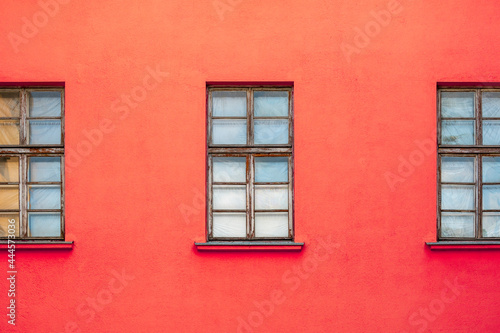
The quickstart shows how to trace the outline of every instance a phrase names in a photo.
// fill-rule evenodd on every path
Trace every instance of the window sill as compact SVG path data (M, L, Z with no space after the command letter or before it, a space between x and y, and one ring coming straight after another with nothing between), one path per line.
M442 241L438 242L426 242L426 245L432 250L500 250L500 241Z
M301 251L305 243L298 243L290 241L282 242L284 241L212 241L204 243L194 242L195 246L198 251Z
M15 245L15 250L40 250L44 249L53 250L72 250L74 245L74 241L27 241L15 240L15 243L12 243L9 245L7 240L0 240L0 251L9 249L9 246L13 244Z

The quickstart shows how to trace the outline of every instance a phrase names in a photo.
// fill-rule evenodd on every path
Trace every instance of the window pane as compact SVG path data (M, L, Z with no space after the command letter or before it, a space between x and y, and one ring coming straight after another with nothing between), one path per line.
M255 237L288 237L288 213L273 213L255 213Z
M19 210L19 186L17 185L3 185L1 186L0 187L0 209L5 210Z
M288 91L254 91L254 117L271 117L288 116Z
M227 117L247 117L246 103L247 104L245 91L214 91L212 94L212 116Z
M29 225L29 229L31 237L57 237L61 236L61 221L59 213L28 213Z
M475 195L474 186L447 185L442 185L441 196L441 209L460 210L475 210Z
M441 116L444 118L456 117L461 118L474 118L474 92L441 92Z
M441 182L465 182L474 183L474 157L442 157L441 162Z
M246 237L246 213L213 213L213 237Z
M57 182L61 181L61 166L60 157L30 157L29 160L29 164L28 181L33 182Z
M0 95L0 117L19 117L20 111L20 96L19 92L2 92Z
M483 144L486 145L500 145L500 121L483 121Z
M237 209L246 210L246 186L235 185L213 185L213 209Z
M19 145L19 121L10 121L5 120L5 121L0 120L0 145Z
M264 119L257 120L257 118L254 122L254 140L255 144L287 144L289 139L288 126L288 119L270 119L262 120Z
M15 225L15 233L12 234L19 237L19 214L17 213L0 213L0 237L7 237L9 233L8 234L9 229L8 225ZM10 224L8 220L15 220L15 224Z
M498 92L483 92L482 95L482 114L483 118L494 117L500 117L500 93Z
M483 237L500 237L500 212L495 212L497 213L483 213L482 226L482 233Z
M288 182L288 157L255 157L255 182Z
M222 119L212 119L212 144L246 144L247 140L246 138L247 134L247 120Z
M483 168L483 172L482 176L483 178L483 182L487 183L491 183L496 182L500 183L500 157L483 157L483 162L482 166Z
M288 185L259 185L255 187L255 209L259 210L272 209L288 209Z
M34 186L29 186L29 209L61 209L61 190L60 186L36 186L32 185Z
M213 157L212 161L213 175L213 182L246 182L246 157Z
M60 120L30 120L29 123L29 144L61 144L61 124Z
M474 214L468 213L447 213L443 212L441 216L441 237L474 237L475 231L475 218Z
M466 145L474 145L475 141L474 121L462 121L460 120L446 121L442 120L442 144L455 145L463 144Z
M488 210L493 210L500 209L500 186L494 185L484 185L483 188L483 209Z
M34 91L29 93L29 117L61 117L61 92L57 91Z
M19 182L19 158L17 157L0 157L0 182Z

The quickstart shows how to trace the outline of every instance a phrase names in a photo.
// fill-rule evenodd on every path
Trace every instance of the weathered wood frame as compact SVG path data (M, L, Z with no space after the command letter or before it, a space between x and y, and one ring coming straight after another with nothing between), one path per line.
M206 237L207 241L233 241L237 240L254 241L289 241L294 239L294 212L293 153L293 86L207 86L207 186ZM254 203L255 175L255 157L288 157L288 182L282 183L258 183L273 185L288 185L288 237L255 237L255 207ZM214 210L212 206L212 194L214 185L246 185L246 209L237 212L245 212L247 217L247 231L245 237L237 238L233 237L223 238L213 236L212 219ZM253 106L253 95L254 91L288 91L288 117L254 117ZM247 123L247 143L243 145L218 145L212 144L212 119L245 119ZM247 111L246 117L212 117L212 95L213 91L246 91ZM214 183L212 175L212 157L246 157L246 183ZM254 144L254 119L288 119L288 144ZM265 212L276 212L285 210L265 210ZM233 212L230 210L222 210L226 212Z
M461 89L454 87L439 87L437 91L437 105L438 109L437 116L437 141L438 145L437 154L437 196L438 200L437 207L437 237L439 241L471 241L500 240L500 237L483 237L482 232L482 218L483 212L496 212L500 213L500 210L483 210L482 199L483 192L482 163L484 157L500 157L500 146L484 145L482 143L483 120L482 113L482 92L500 92L500 89L488 88L481 88L465 87ZM474 92L474 118L441 118L441 92ZM474 158L474 183L446 183L441 181L441 161L443 157L470 157ZM475 193L475 210L447 210L441 209L441 189L442 185L474 185ZM474 237L441 237L441 212L459 212L474 213L475 219L475 233ZM450 120L474 120L475 141L473 145L445 145L441 144L441 127L443 119ZM500 118L484 118L488 120L500 120ZM500 185L500 183L487 183L487 185Z
M64 240L65 236L64 198L65 196L64 150L65 128L64 123L65 109L64 100L65 102L64 88L60 87L9 87L7 88L1 88L0 92L19 92L20 102L20 113L19 118L0 118L2 120L19 119L19 145L0 145L0 157L18 156L19 160L19 182L13 183L2 183L2 185L7 184L19 185L19 212L20 219L19 224L19 235L15 238L25 240ZM29 117L29 93L33 91L57 91L61 93L61 117ZM29 159L33 157L60 157L60 164L61 178L59 182L28 182L28 175ZM28 223L28 212L60 213L61 233L58 237L32 237L29 232ZM29 209L29 201L28 187L31 185L59 185L61 189L61 195L60 199L61 205L61 209ZM29 120L59 120L61 124L61 144L29 144ZM0 210L0 213L5 213L14 212L13 210ZM0 239L5 239L8 237L0 237Z

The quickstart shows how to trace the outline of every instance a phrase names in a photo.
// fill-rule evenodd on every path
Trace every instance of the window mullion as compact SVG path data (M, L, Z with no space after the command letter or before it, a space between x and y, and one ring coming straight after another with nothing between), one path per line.
M65 114L65 92L63 89L61 92L61 114L60 118L61 124L61 144L64 145L65 143L65 120L64 122Z
M28 100L27 93L25 89L21 89L21 100L20 117L21 115L20 124L20 145L26 145L27 141L27 125L26 121L27 113L27 106Z
M477 201L476 208L477 206L476 215L477 213L476 220L476 234L475 232L476 238L482 238L482 191L483 193L482 184L482 156L483 155L479 154L477 156L476 154L478 172L476 173L478 178L477 181Z
M294 236L293 223L293 171L292 165L293 167L292 158L293 158L290 154L288 157L288 211L289 233L288 237L291 238L295 237Z
M247 238L251 239L255 237L255 228L254 195L255 191L254 190L254 154L249 154L247 158L247 221L248 225L247 230Z
M438 91L437 96L437 106L438 110L437 115L437 141L438 151L441 144L441 91Z
M247 128L247 143L249 146L253 146L254 144L253 117L253 92L250 88L247 91L247 123L248 121Z
M207 98L208 120L207 137L208 145L212 144L212 92L210 91L208 91Z
M20 203L21 207L20 208L20 238L28 238L28 231L27 208L27 189L26 185L27 177L27 157L24 153L19 156L21 166L20 181L21 202Z
M476 164L478 169L476 174L478 178L477 180L476 211L475 238L478 239L482 238L482 195L483 191L482 180L482 158L483 154L479 153L475 156L477 161ZM476 129L477 133L476 138L476 143L479 147L483 144L482 121L482 90L477 88L475 96L476 103L475 104Z
M437 229L438 241L441 237L441 212L442 214L441 207L441 161L442 155L439 151L439 147L438 149L438 153L437 160L438 165L437 170Z
M208 155L208 170L207 175L208 179L207 194L208 199L207 208L207 240L209 240L213 238L213 212L212 214L213 209L212 205L213 205L212 199L213 187L213 178L212 159L212 155Z
M476 145L482 145L482 116L481 107L482 103L481 98L482 96L480 88L476 90L475 99L475 109L476 127L475 125L476 131Z

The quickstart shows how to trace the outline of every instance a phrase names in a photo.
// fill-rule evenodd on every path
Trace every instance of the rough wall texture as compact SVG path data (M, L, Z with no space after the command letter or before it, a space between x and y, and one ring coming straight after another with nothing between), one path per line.
M7 325L5 314L0 312L0 331L20 332L497 332L500 328L499 251L429 251L423 242L436 240L436 83L443 81L500 82L499 5L493 1L372 0L368 1L267 1L261 0L157 1L3 0L0 6L0 82L65 82L66 92L66 239L76 241L73 251L17 251L18 279L17 327ZM207 81L293 81L295 86L295 205L296 239L307 244L301 253L199 253L192 244L205 238L205 89ZM1 308L6 308L8 286L5 280L0 284ZM7 270L6 252L0 266Z

